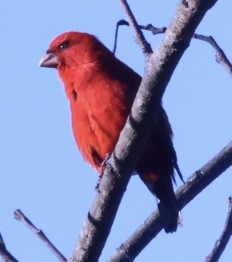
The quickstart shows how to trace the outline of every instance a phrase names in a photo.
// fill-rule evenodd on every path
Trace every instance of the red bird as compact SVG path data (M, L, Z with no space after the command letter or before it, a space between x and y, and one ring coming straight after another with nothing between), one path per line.
M132 104L141 81L141 77L130 68L115 57L113 53L109 50L95 37L86 33L74 32L67 32L57 37L50 45L46 54L40 63L41 67L57 68L60 77L64 84L66 94L70 103L73 131L77 145L86 161L97 170L100 176L102 173L102 164L107 155L113 151L122 129L131 110ZM158 120L154 125L152 134L149 138L144 150L137 165L136 170L142 180L151 192L156 195L159 201L158 205L163 223L164 228L166 232L176 232L177 226L179 209L173 189L172 184L172 177L174 180L174 168L179 172L174 148L172 142L172 131L166 114L162 106L160 106Z

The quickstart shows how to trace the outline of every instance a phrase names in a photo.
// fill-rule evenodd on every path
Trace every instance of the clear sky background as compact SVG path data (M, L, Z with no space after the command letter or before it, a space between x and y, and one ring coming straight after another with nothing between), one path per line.
M69 105L55 70L38 68L38 62L45 52L52 39L63 32L72 30L88 32L98 36L105 45L111 49L113 45L115 25L118 20L125 17L118 1L43 1L10 1L2 1L0 12L1 51L0 140L0 172L1 176L0 205L0 229L9 250L21 261L26 262L57 261L56 257L24 226L13 219L13 211L19 208L40 228L41 228L65 256L69 257L77 240L79 232L95 194L94 188L97 181L97 175L83 160L76 147L71 130ZM209 160L231 140L232 130L231 112L232 78L222 67L215 62L214 51L208 44L194 39L178 66L170 82L164 97L164 106L168 114L175 134L174 143L178 156L180 166L185 179ZM161 233L141 254L135 261L195 262L203 260L211 250L224 225L228 204L227 198L232 194L232 180L231 169L226 172L183 210L184 225L174 234ZM156 200L135 175L131 180L122 202L104 252L100 261L106 261L114 251L144 220L156 207ZM209 11L197 30L200 34L213 35L232 61L232 14L232 1L218 1L214 8ZM157 26L164 26L168 25L179 1L143 1L133 0L130 4L139 22L144 25L151 23ZM144 63L141 52L135 43L131 31L128 27L120 28L117 56L135 70L142 75ZM159 44L162 36L152 36L146 32L147 38L155 49ZM232 258L232 241L220 261L230 262Z

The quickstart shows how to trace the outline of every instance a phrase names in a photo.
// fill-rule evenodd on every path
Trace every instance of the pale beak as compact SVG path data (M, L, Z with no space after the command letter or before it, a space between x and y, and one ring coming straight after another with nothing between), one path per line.
M47 54L40 60L39 65L41 67L56 68L57 68L58 64L58 59L56 55L52 53L49 53Z

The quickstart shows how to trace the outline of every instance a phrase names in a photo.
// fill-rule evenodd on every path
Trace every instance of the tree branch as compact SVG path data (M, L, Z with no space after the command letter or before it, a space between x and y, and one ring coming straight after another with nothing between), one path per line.
M232 141L218 154L205 165L198 171L189 178L184 185L179 188L176 193L177 198L180 208L184 207L223 172L232 165ZM110 259L109 261L113 262L117 262L121 261L126 262L133 261L135 258L144 248L162 229L162 225L158 210L154 211L138 229L119 247L115 253Z
M15 219L21 222L26 225L29 229L39 237L51 251L55 254L59 261L64 262L68 261L67 260L62 254L52 243L46 236L43 232L43 231L37 228L23 213L20 209L17 209L14 213Z
M89 261L98 261L114 220L117 210L130 178L131 173L134 169L150 133L156 117L162 96L174 70L184 52L189 45L189 43L196 28L205 14L214 4L217 0L189 0L186 7L186 1L181 1L172 21L165 34L161 44L154 54L150 55L146 62L144 76L132 107L131 113L124 128L121 133L117 144L114 151L106 164L103 177L99 186L99 191L96 196L91 208L85 221L77 244L69 261L76 261L80 262Z
M4 262L18 262L18 260L8 251L6 247L3 239L1 233L0 234L0 255L2 258Z
M204 41L208 43L215 49L216 53L216 61L220 64L232 75L232 65L227 57L224 52L217 43L212 36L206 36L198 34L194 34L193 37L193 38L198 39Z
M224 52L220 47L212 36L207 36L195 33L193 35L194 40L195 39L196 39L204 41L208 43L215 49L216 53L216 62L217 62L223 66L226 70L227 71L232 75L232 65ZM141 25L138 25L138 28L142 30L146 30L152 32L153 35L159 34L163 34L166 30L167 29L166 27L158 28L152 25L153 24L149 24L145 26ZM124 25L129 26L129 23L126 21L122 19L123 20L118 21L116 27L115 36L115 40L114 44L113 53L117 52L116 51L117 44L118 32L119 26Z
M121 5L124 10L129 22L129 24L134 32L135 40L142 50L145 56L149 56L153 52L151 46L146 40L137 22L135 17L132 12L126 0L120 0Z
M215 262L219 261L220 257L225 249L232 235L232 196L230 197L229 198L229 205L227 217L223 231L220 237L216 242L212 251L210 255L206 257L206 262Z
M157 28L150 24L146 25L147 26L139 25L137 23L137 27L142 30L147 30L151 32L152 32L153 35L164 33L166 31L166 27L158 28ZM116 25L115 36L114 40L114 44L113 51L111 51L115 54L116 53L117 43L119 27L122 25L130 26L129 25L129 24L126 20L122 19L118 21Z

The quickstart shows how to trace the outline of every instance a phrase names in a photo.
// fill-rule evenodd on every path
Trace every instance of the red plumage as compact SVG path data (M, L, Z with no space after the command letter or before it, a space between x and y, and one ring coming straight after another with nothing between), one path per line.
M50 45L46 55L41 61L40 66L57 68L60 77L64 84L65 90L70 103L73 131L77 145L86 161L96 169L101 176L102 163L108 154L113 151L121 131L130 112L132 104L142 78L130 68L115 57L113 53L106 48L102 43L93 36L85 33L73 32L69 32L57 37ZM156 195L160 201L159 206L164 226L165 232L171 232L176 231L179 210L173 190L171 178L173 177L174 168L177 167L175 151L172 142L172 131L166 113L160 105L158 120L153 129L152 133L136 167L136 171L152 193Z

